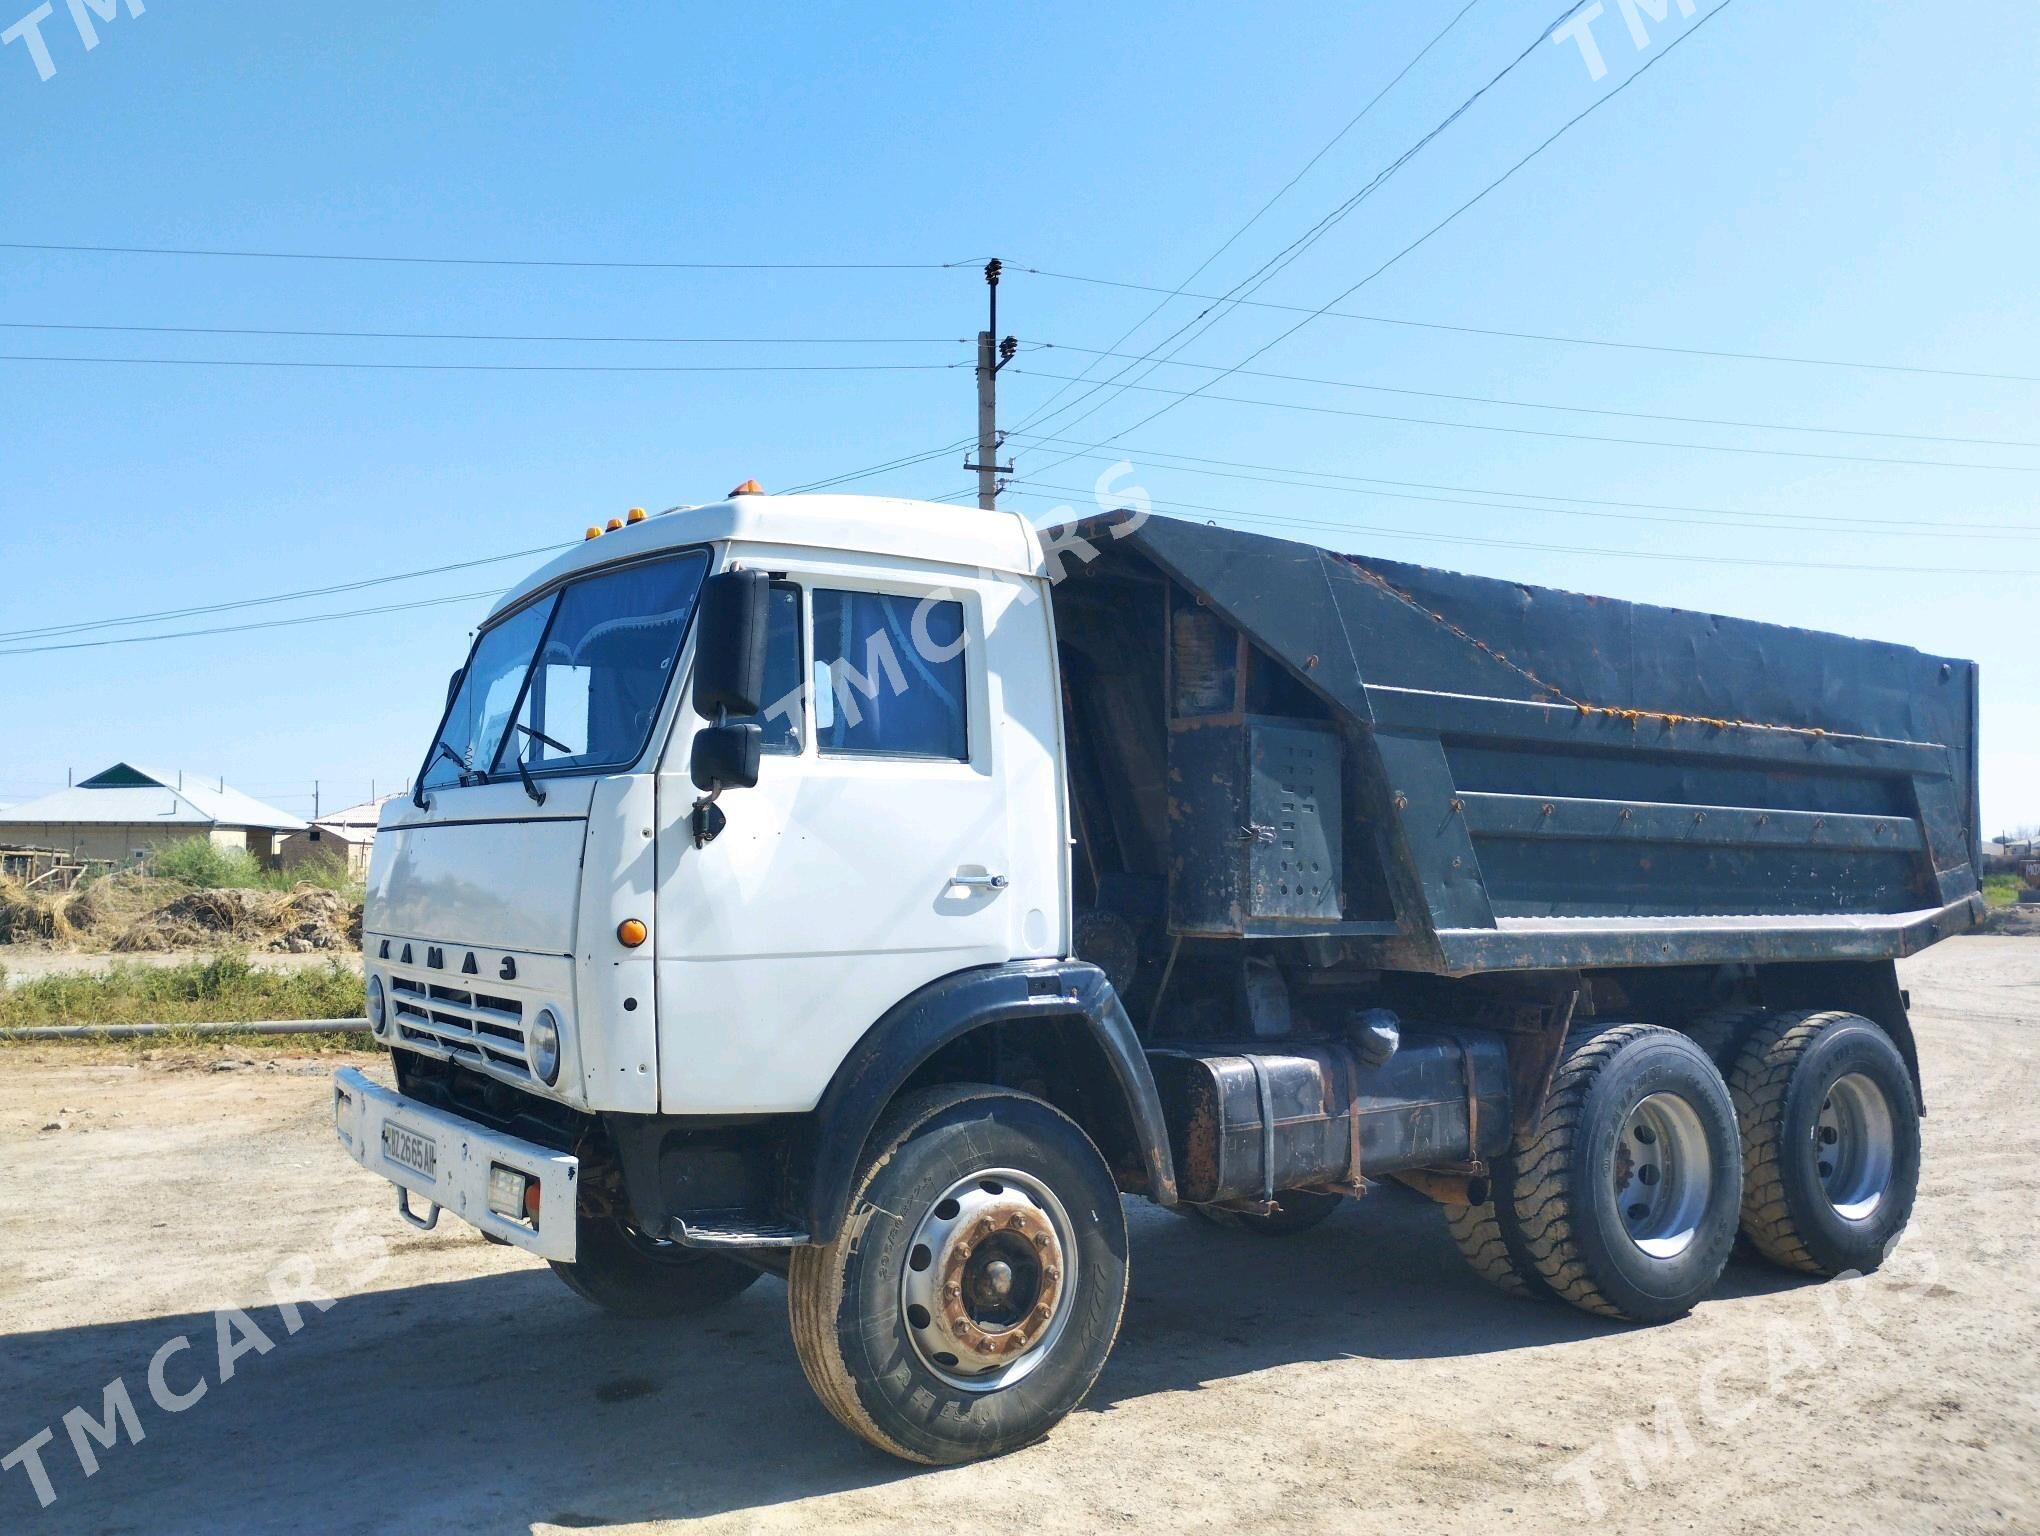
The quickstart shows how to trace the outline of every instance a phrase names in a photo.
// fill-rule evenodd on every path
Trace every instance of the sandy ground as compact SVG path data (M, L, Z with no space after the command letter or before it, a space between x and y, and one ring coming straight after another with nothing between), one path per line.
M992 1465L928 1473L888 1461L842 1434L806 1390L786 1332L782 1286L768 1279L711 1317L667 1325L620 1324L585 1307L539 1265L450 1221L428 1236L399 1225L386 1186L347 1162L329 1135L326 1061L254 1056L235 1069L11 1048L0 1062L0 1456L45 1427L55 1504L40 1512L21 1467L0 1474L0 1531L526 1531L698 1524L710 1530L1405 1531L2040 1531L2040 1071L2040 943L1964 937L1903 966L1927 1063L1927 1168L1914 1227L1887 1270L1863 1283L1821 1286L1738 1261L1717 1296L1684 1321L1644 1331L1490 1293L1463 1266L1432 1207L1392 1185L1311 1234L1276 1243L1134 1205L1134 1290L1117 1351L1089 1402L1045 1443ZM145 1440L98 1450L98 1474L84 1478L61 1417L78 1404L97 1414L113 1377L128 1385ZM264 1275L296 1254L285 1297L331 1288L337 1304L279 1312ZM149 1395L150 1360L182 1335L192 1344L163 1358L165 1392L207 1394L173 1415ZM227 1318L240 1353L223 1379L217 1308L244 1306L268 1349Z

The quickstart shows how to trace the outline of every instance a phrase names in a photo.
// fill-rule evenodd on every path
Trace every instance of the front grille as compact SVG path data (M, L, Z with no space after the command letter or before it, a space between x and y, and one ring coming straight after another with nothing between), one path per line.
M480 1061L515 1075L529 1077L521 1001L515 999L399 977L391 980L390 999L400 1039L406 1042L439 1048L461 1058Z

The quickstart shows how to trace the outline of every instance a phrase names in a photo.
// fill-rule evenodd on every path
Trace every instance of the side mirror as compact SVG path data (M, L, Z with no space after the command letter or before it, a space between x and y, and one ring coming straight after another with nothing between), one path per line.
M763 571L744 570L720 572L705 583L697 616L692 695L695 710L710 721L719 721L724 713L741 716L760 713L764 706L769 580ZM701 737L696 738L696 764L700 761ZM752 754L752 779L756 776L755 747ZM695 779L701 783L701 768L695 766Z
M465 666L454 670L449 677L444 708L450 708L460 688L465 676Z
M691 777L697 788L710 795L729 789L754 787L759 779L762 749L762 729L758 724L710 725L698 731L693 742L690 765Z

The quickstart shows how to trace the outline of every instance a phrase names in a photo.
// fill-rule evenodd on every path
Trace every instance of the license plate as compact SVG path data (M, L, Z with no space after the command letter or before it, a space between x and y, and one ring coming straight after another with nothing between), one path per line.
M383 1153L389 1160L436 1181L437 1144L430 1138L391 1121L385 1121L381 1131Z

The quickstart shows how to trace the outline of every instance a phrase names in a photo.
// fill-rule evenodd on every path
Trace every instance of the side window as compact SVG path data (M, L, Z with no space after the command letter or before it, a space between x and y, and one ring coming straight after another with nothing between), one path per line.
M768 593L768 631L763 714L732 718L729 723L756 723L762 727L762 750L767 754L798 755L802 749L802 698L803 658L800 587L790 582L773 582Z
M962 605L957 601L819 588L813 592L814 660L812 675L818 746L825 753L967 760L965 632Z

